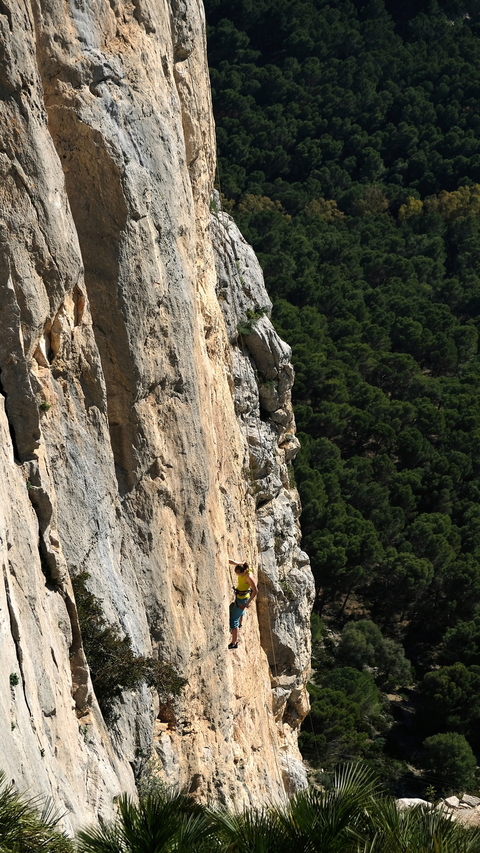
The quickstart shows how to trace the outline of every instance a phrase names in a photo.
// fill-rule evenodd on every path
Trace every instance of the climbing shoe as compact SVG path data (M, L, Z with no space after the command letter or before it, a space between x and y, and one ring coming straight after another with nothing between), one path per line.
M228 649L237 649L238 647L238 642L236 643L231 643L228 645Z

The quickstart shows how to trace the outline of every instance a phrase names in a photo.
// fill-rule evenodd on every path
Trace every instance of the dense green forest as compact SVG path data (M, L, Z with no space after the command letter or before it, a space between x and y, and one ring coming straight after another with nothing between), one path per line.
M303 749L312 762L326 768L342 758L366 757L399 779L406 762L427 768L423 779L440 788L454 785L455 772L428 758L428 742L455 733L460 765L471 765L471 750L480 758L480 364L477 345L480 325L480 1L471 0L206 0L210 63L219 157L218 184L224 203L258 253L274 305L273 319L280 334L292 345L296 376L294 403L302 448L294 467L303 506L302 530L317 584L311 723L303 736ZM404 702L385 698L403 689Z

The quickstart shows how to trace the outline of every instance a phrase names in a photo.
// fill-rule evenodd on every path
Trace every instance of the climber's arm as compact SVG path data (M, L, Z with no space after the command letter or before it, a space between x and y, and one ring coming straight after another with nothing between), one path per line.
M242 566L244 565L244 561L239 561L229 558L228 563L235 566Z
M258 592L257 586L255 581L253 577L249 576L246 579L248 584L250 585L252 591L250 597L248 605L247 603L247 609L253 601L256 596L257 596Z

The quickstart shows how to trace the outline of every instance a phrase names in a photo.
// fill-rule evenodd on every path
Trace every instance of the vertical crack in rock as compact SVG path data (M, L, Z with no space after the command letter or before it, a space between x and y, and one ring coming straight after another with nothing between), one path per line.
M119 168L108 150L101 134L79 120L72 110L58 108L51 111L50 129L65 172L66 187L83 258L85 282L92 314L94 334L100 354L107 393L107 409L112 448L120 492L124 493L134 486L136 463L134 455L136 429L133 406L138 378L132 371L131 351L123 312L119 265L122 237L127 221L127 209L124 198Z
M72 676L72 696L75 702L76 709L80 712L84 711L91 702L92 696L88 665L83 648L81 632L78 616L78 612L75 603L71 584L70 582L64 591L63 595L71 626L72 640L70 648L70 665Z
M41 562L48 580L57 585L61 585L66 577L66 567L60 548L60 544L54 532L56 528L55 519L56 515L51 497L42 483L41 467L37 459L26 464L28 475L27 483L28 495L37 516L39 528L39 549Z
M20 463L20 456L16 440L15 432L13 424L9 418L8 420L7 394L4 388L3 383L1 377L2 373L0 368L0 394L4 397L5 401L5 406L7 414L7 419L10 437L11 439L14 457Z
M69 651L69 658L72 677L72 695L77 711L82 712L91 701L91 687L88 667L83 648L81 631L71 583L67 570L65 561L56 532L56 510L48 492L42 484L41 464L36 460L26 464L28 472L28 495L37 517L39 528L39 541L38 545L41 566L46 578L46 583L52 586L55 591L63 597L69 619L72 639Z
M174 62L180 62L186 60L191 54L194 48L194 34L190 18L188 4L185 0L169 0L171 12L172 39L174 51Z
M27 698L23 660L19 623L14 611L10 589L5 564L3 568L4 583L10 624L10 630L14 643L18 665L22 682L22 686L25 702L30 718L32 718L32 712Z
M156 33L156 28L151 14L148 8L148 0L133 0L134 11L133 13L135 20L145 28L146 33L150 35Z
M5 0L0 0L0 14L7 18L10 31L12 31L13 27L12 19L12 15L10 10L4 1Z
M2 333L0 337L0 370L7 414L11 430L15 440L16 454L21 461L32 457L40 442L39 412L25 355L21 316L12 276L14 265L8 249L0 241L0 314L2 318Z

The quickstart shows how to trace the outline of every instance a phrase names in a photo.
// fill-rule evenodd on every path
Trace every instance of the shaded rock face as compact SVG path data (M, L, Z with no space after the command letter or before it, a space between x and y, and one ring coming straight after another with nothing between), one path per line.
M269 303L255 256L223 212L210 213L215 147L206 67L203 12L196 0L75 0L1 0L0 5L0 491L0 674L0 764L19 787L52 794L70 827L112 812L112 798L123 790L134 793L136 779L148 770L199 795L239 805L280 798L306 781L296 746L297 727L308 709L304 686L309 666L308 619L313 587L307 559L298 546L298 497L289 484L287 466L297 447L289 398L293 376L288 347L278 339L268 319ZM107 731L92 690L70 579L76 570L90 573L89 587L103 602L106 618L130 635L135 652L169 659L188 682L176 702L145 687L125 696L114 733ZM238 652L228 652L229 555L249 559L259 578L258 608L246 616L243 643ZM249 312L256 316L247 335L238 336L237 326Z

